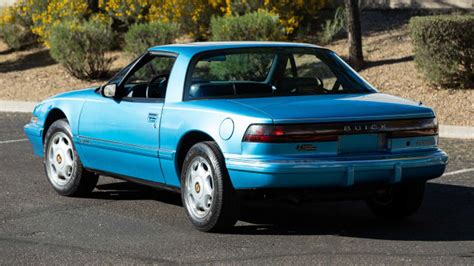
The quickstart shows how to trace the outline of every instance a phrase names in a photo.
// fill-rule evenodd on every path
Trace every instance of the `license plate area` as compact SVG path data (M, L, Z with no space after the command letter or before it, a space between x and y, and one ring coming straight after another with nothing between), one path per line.
M361 153L382 152L387 150L387 134L355 134L353 135L343 135L339 136L338 141L338 154L352 154Z

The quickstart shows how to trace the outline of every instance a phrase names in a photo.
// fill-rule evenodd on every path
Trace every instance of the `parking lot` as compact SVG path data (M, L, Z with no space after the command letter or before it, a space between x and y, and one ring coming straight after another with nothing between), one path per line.
M390 223L378 220L369 211L363 202L328 202L270 210L287 219L286 225L256 224L240 221L234 230L224 234L201 233L190 226L182 208L179 195L169 192L155 190L102 176L97 188L89 198L68 198L57 195L47 182L41 160L35 156L22 131L22 126L30 119L27 114L0 113L0 264L127 263L223 263L264 264L283 263L288 264L317 263L371 264L375 263L474 264L474 166L474 141L447 139L440 139L440 146L451 156L446 176L428 182L424 203L417 214L402 222ZM263 207L257 211L264 214L271 211Z

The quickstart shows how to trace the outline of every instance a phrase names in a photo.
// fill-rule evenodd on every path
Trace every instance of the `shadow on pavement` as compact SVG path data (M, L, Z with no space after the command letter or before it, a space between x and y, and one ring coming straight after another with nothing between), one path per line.
M297 205L281 204L262 207L247 207L242 210L241 220L252 224L238 225L226 233L241 235L336 235L352 237L389 240L422 241L474 241L474 188L454 185L431 183L427 183L424 203L418 212L408 219L396 222L385 221L375 218L362 201L308 203ZM153 189L145 186L128 182L119 182L110 184L99 185L93 194L91 198L122 200L153 200L182 207L180 195L169 191Z
M385 221L374 217L363 202L355 202L323 203L291 208L283 207L270 207L263 209L249 209L252 216L251 223L262 223L267 225L253 225L236 227L233 232L228 232L234 234L293 235L336 235L352 237L390 240L423 241L474 241L474 188L470 187L442 184L427 183L424 203L418 212L413 216L401 221Z
M178 206L182 206L180 194L165 190L161 190L138 184L130 182L124 181L120 181L120 182L104 184L97 185L96 190L88 197L96 199L121 200L156 200L161 202Z

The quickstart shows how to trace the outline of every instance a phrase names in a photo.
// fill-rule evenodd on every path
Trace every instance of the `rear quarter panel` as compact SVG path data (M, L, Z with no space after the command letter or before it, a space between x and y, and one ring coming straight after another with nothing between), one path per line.
M217 100L201 100L170 103L165 104L162 115L160 141L160 157L163 171L168 185L179 186L179 179L176 158L177 150L183 137L190 132L196 131L204 133L210 136L219 146L225 157L229 154L240 154L242 151L242 139L248 126L253 123L272 123L271 118L259 111L225 100L215 99ZM231 119L233 123L233 131L231 137L227 139L222 138L220 131L222 122L227 119Z

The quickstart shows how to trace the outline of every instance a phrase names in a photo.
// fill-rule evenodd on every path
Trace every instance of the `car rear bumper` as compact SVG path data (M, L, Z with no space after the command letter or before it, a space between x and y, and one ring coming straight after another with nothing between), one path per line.
M423 181L441 176L444 172L449 157L441 149L428 152L402 155L386 155L358 157L332 158L292 159L256 159L233 157L226 157L226 163L233 186L238 189L293 187L339 187L373 183L394 183L414 181Z

